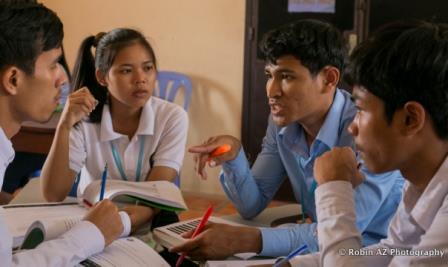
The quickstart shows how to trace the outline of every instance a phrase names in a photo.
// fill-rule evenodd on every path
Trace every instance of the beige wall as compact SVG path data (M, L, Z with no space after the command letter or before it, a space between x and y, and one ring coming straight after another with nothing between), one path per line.
M245 1L239 0L176 0L170 1L156 0L40 0L47 6L56 12L64 22L65 36L64 44L69 65L73 66L78 46L83 38L88 35L118 27L131 27L141 30L148 38L154 47L161 70L172 70L185 73L191 77L193 82L193 92L192 103L188 112L190 120L188 146L200 143L209 136L224 133L240 137L241 127L241 120L243 69L244 27ZM217 178L219 169L209 170L210 179L203 181L195 176L192 156L187 154L184 161L184 166L181 173L182 190L223 194Z

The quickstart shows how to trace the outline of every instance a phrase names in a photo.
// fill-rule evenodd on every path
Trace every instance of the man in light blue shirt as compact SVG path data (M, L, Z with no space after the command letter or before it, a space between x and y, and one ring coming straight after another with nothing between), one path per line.
M267 130L262 149L251 169L239 141L233 136L220 136L211 138L203 145L190 148L190 152L197 153L197 170L200 175L205 176L204 168L208 159L208 154L218 146L224 144L230 144L233 148L229 152L212 160L209 165L214 166L222 164L223 171L220 180L226 193L243 217L252 218L264 210L286 177L289 178L296 200L301 203L304 213L308 215L313 222L317 221L314 200L314 191L316 184L313 174L313 167L315 158L334 147L350 146L354 148L353 139L346 130L356 114L356 109L350 98L350 94L337 88L344 65L346 54L345 43L339 31L329 24L313 20L301 20L268 33L262 41L261 49L266 58L265 72L268 78L266 87L271 113ZM255 252L265 256L285 256L300 246L306 244L310 253L318 250L316 223L310 224L300 224L287 228L257 228L211 225L202 235L173 249L184 252L195 258L222 258L239 252ZM390 218L394 214L401 197L403 180L399 171L376 175L372 175L362 168L364 176L357 178L358 182L355 190L357 226L362 233L364 246L376 243L382 238L386 236Z

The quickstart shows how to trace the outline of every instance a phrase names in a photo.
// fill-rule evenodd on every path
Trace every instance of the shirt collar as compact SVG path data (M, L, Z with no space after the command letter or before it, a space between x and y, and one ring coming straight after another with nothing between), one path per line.
M404 205L413 205L415 202L415 206L412 208L411 215L414 219L425 231L428 230L434 218L446 196L448 193L448 179L446 179L448 172L448 157L447 157L429 183L422 194L418 194L416 188L410 183L403 197Z
M155 116L153 108L153 98L151 97L147 102L143 108L142 113L140 117L139 126L137 130L136 134L141 135L154 135Z
M6 168L13 159L15 153L11 142L7 137L2 128L0 126L0 164L6 164L6 166L1 166Z
M316 138L318 140L322 143L331 148L335 146L337 142L339 133L340 124L342 116L345 99L342 93L338 88L336 90L332 105L330 107L323 124L320 129ZM295 143L303 131L303 128L297 123L293 123L281 128L278 133L281 136L288 142L291 144Z
M152 108L152 96L144 106L140 117L139 124L138 128L135 135L154 135L154 129L155 117L154 112ZM113 129L112 120L109 105L104 105L102 113L101 126L100 137L101 141L109 141L123 137L125 135L115 132Z
M339 133L340 124L342 116L345 99L342 93L339 89L336 89L335 95L331 106L327 114L323 124L320 129L316 138L318 140L326 145L331 148L335 146L337 142Z
M295 122L281 128L278 133L279 136L281 136L286 139L290 142L293 143L296 139L299 134L302 127L296 122Z

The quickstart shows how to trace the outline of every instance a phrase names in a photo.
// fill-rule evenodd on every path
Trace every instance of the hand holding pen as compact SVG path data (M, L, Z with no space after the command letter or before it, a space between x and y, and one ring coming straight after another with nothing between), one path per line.
M204 215L196 228L193 233L191 237L192 238L196 237L203 229L207 222L213 211L213 207L211 204L206 211ZM185 257L185 253L182 253L180 257L178 259L176 263L176 267L179 267L183 261Z
M205 179L208 177L204 169L207 164L211 167L214 167L220 165L225 162L232 160L236 158L241 148L241 142L233 136L227 135L223 135L221 136L211 137L205 142L201 145L194 146L189 148L188 151L195 154L195 169L198 175Z
M106 185L106 181L108 174L108 166L106 161L105 166L102 175L101 179L101 183L98 202L101 202L104 198ZM94 203L90 203L88 200L83 198L82 200L85 205L89 208L93 206Z
M307 250L307 247L306 243L295 250L291 252L288 256L277 259L273 265L271 264L260 264L250 265L247 267L290 267L289 261L296 256L300 255L302 253Z
M272 266L275 267L280 267L285 266L285 264L289 262L289 260L303 252L307 249L307 245L305 244L293 251L287 256L286 257L279 260Z

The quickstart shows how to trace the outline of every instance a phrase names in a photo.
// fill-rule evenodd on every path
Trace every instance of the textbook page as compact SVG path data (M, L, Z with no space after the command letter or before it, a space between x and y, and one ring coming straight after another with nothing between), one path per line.
M114 267L119 266L145 267L149 266L154 267L169 267L170 265L155 251L151 247L135 237L128 237L116 240L110 245L104 249L104 251L91 257L76 266Z
M21 249L33 249L37 247L41 243L48 240L54 239L71 229L74 225L82 220L83 216L74 216L76 217L56 218L48 219L43 219L36 221L30 226L25 235L23 243L21 246Z
M156 181L134 182L111 179L106 181L106 186L104 196L106 198L118 202L131 203L135 204L137 202L151 206L167 210L177 211L188 210L181 192L177 186L168 181ZM86 187L82 195L83 199L92 204L98 202L100 193L101 180L95 180Z
M42 220L59 220L71 217L82 217L86 214L87 210L76 203L38 203L34 204L12 205L6 205L1 207L0 210L8 228L13 237L13 247L17 247L21 245L26 234L29 228L35 221Z

